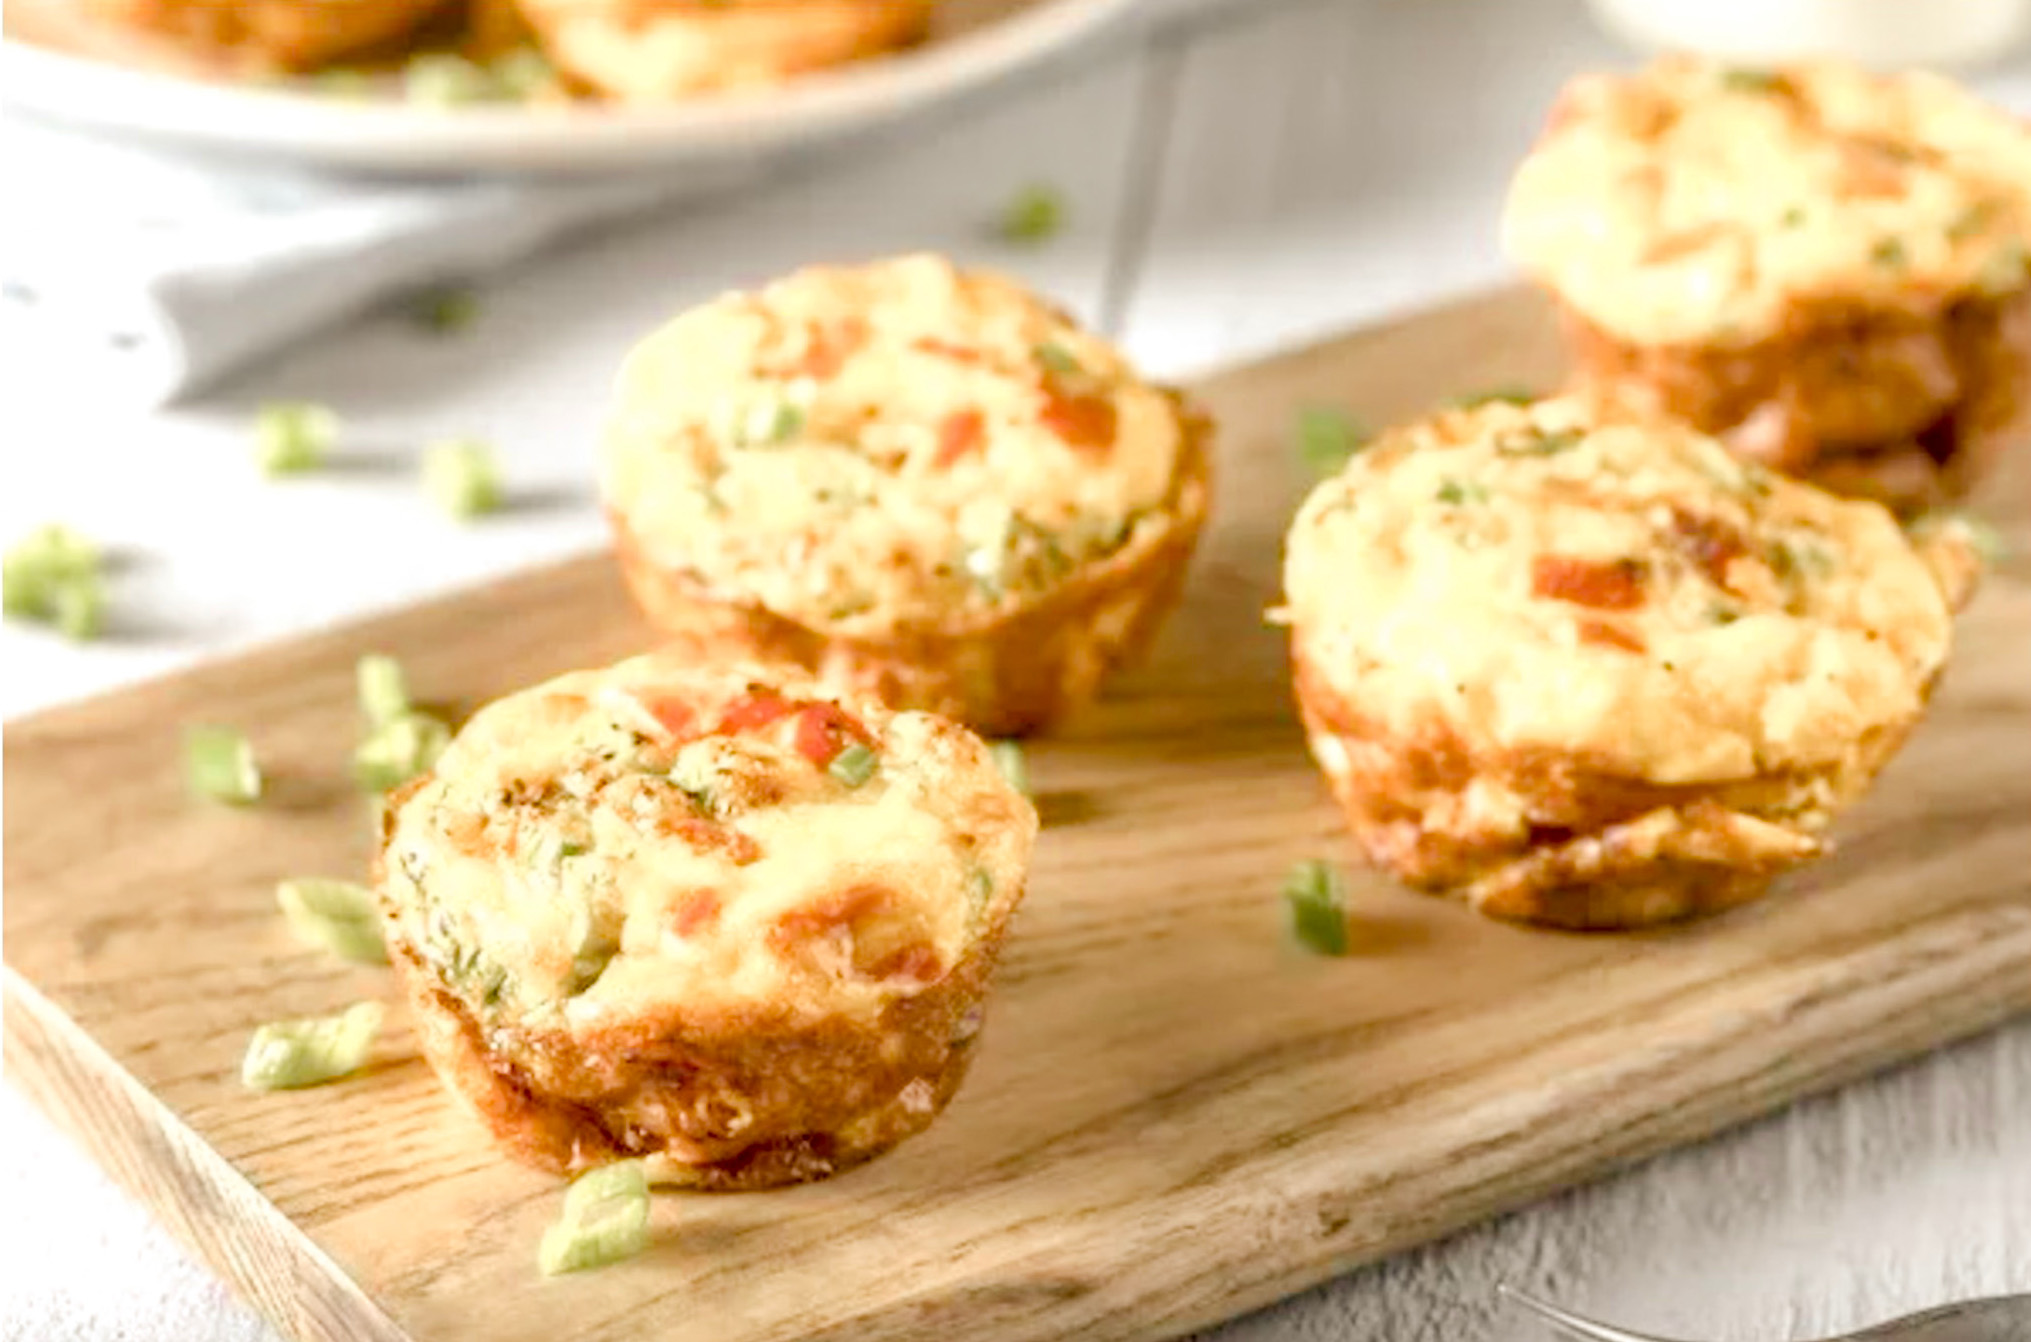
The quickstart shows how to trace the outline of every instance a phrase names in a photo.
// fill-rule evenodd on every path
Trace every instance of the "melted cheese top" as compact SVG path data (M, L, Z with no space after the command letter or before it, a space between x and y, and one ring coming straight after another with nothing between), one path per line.
M1142 527L1159 527L1179 485L1185 429L1173 398L1139 379L1115 350L1004 278L959 272L941 258L915 256L853 268L808 269L754 293L733 293L679 317L636 349L624 367L605 445L605 498L653 562L694 572L715 590L816 627L864 633L1017 603L1125 545Z
M1005 783L979 739L940 718L840 700L811 683L756 669L700 670L657 654L550 681L487 706L464 727L426 781L400 804L383 863L383 893L404 933L478 1016L575 1027L660 1007L759 1004L794 1013L877 1012L884 1003L938 981L1019 898L1037 822L1032 806ZM854 759L870 767L856 783Z
M1676 425L1594 420L1573 400L1453 412L1385 434L1308 497L1287 539L1287 611L1299 652L1342 698L1390 732L1411 735L1441 719L1478 749L1543 748L1585 756L1607 771L1666 784L1727 781L1837 759L1866 731L1909 723L1950 650L1951 613L1938 578L1879 505L1843 500L1739 462L1712 440Z
M1915 73L1885 76L1831 63L1760 74L1673 57L1633 77L1591 76L1568 86L1540 143L1515 176L1503 225L1507 251L1595 325L1638 344L1746 343L1782 330L1801 308L1931 311L1967 295L2011 293L2031 281L2031 127L1937 76Z

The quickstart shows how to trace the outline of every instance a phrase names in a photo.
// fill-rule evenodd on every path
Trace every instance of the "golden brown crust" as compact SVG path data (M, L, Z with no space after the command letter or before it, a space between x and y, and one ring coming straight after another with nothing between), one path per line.
M1643 345L1620 339L1566 305L1562 316L1578 390L1594 400L1669 415L1719 437L1739 454L1849 496L1876 499L1906 517L1960 500L1986 475L2000 452L2031 438L2031 287L2004 296L1964 300L1942 310L1800 309L1782 331L1748 345Z
M89 17L156 41L169 43L188 56L221 66L301 71L403 37L443 7L443 0L234 0L82 0Z
M926 36L934 7L930 0L722 0L704 5L695 0L519 0L521 10L560 69L622 102L655 103L703 93L769 85L803 74L876 56L919 42Z
M620 513L610 510L621 566L636 601L659 630L707 659L758 659L798 666L847 691L874 696L893 707L929 711L953 718L988 736L1014 736L1039 730L1093 699L1107 674L1142 657L1179 597L1210 501L1210 423L1175 398L1186 432L1175 491L1159 526L1144 526L1119 551L1082 569L1037 598L1009 608L959 614L940 624L913 623L887 632L856 636L815 629L753 603L721 597L694 575L652 562Z
M1391 731L1368 719L1320 673L1300 641L1294 644L1297 703L1326 778L1366 858L1419 890L1459 896L1484 915L1573 929L1628 929L1713 913L1758 898L1777 875L1820 854L1822 818L1862 793L1901 744L1909 725L1868 733L1842 761L1724 784L1670 786L1617 774L1599 762L1558 751L1478 748L1435 716L1415 735ZM1502 792L1521 802L1516 811L1475 805L1475 793Z
M751 1191L826 1178L880 1154L930 1125L958 1090L976 1046L984 997L1006 929L1006 918L983 934L939 983L893 1003L873 1022L838 1016L795 1022L752 1012L671 1012L657 1018L631 1017L611 1029L541 1032L513 1026L497 1028L490 1044L463 1002L407 943L391 939L390 954L415 1012L424 1055L442 1082L514 1160L555 1173L570 1174L618 1159L646 1156L653 1181L714 1191Z

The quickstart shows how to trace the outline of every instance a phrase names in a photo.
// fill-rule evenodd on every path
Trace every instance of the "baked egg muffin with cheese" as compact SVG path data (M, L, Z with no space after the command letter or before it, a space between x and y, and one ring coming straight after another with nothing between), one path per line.
M1917 722L1951 647L1953 610L1971 587L1976 563L1966 533L1947 528L1919 551L1880 505L1837 497L1731 456L1718 442L1674 421L1642 421L1562 399L1452 411L1386 433L1308 496L1288 536L1285 581L1297 697L1311 747L1366 857L1414 886L1460 896L1487 915L1579 928L1633 927L1720 909L1757 896L1773 876L1822 852L1832 817L1863 791Z
M753 666L705 668L659 653L556 679L492 703L465 725L431 772L397 793L386 812L376 877L389 951L418 1016L424 1052L443 1082L518 1160L563 1173L639 1156L660 1183L747 1190L822 1178L883 1151L929 1125L956 1091L972 1053L993 965L1022 892L1037 821L1032 806L1003 780L981 740L945 719L837 696L802 676Z
M578 79L620 102L663 103L695 94L771 86L797 75L878 55L917 42L927 34L934 0L517 0L553 62Z
M625 364L606 436L603 486L623 568L638 602L657 626L708 655L788 661L896 706L935 711L997 736L1037 729L1093 697L1107 672L1141 652L1176 599L1208 506L1208 426L1174 392L1145 383L1112 347L1006 278L960 271L938 257L914 256L855 267L811 268L752 293L733 293L684 314L639 345Z
M1567 87L1538 146L1516 174L1503 223L1507 250L1561 305L1582 391L1682 418L1757 462L1914 513L1964 495L1998 451L2031 435L2031 126L1935 75L1877 74L1838 64L1810 64L1762 73L1672 57L1633 77L1588 76Z

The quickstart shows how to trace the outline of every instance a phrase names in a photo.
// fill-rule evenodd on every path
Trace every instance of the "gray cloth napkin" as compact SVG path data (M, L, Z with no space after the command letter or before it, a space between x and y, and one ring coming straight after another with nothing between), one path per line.
M126 145L9 116L0 125L12 201L0 222L0 289L7 321L33 328L36 348L49 358L89 364L89 384L120 400L151 406L197 388L251 358L396 293L459 279L510 262L577 228L730 183L753 169L735 164L702 177L583 181L374 182L336 178L269 165L225 166Z

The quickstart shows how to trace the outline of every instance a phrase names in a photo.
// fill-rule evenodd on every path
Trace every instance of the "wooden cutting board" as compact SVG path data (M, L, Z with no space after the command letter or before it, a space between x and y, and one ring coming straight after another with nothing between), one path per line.
M1554 934L1496 924L1373 878L1358 880L1357 955L1311 958L1289 945L1276 887L1292 859L1345 851L1287 703L1281 640L1260 618L1275 596L1280 534L1302 486L1286 442L1296 406L1338 402L1379 423L1463 390L1552 373L1545 313L1513 293L1460 306L1210 380L1201 390L1224 423L1217 527L1158 658L1031 757L1047 826L972 1080L932 1132L833 1182L774 1193L661 1197L649 1254L606 1272L545 1281L533 1265L538 1236L559 1205L555 1182L500 1161L440 1095L399 1018L369 1074L323 1090L261 1097L238 1087L235 1067L252 1026L392 991L383 973L339 966L292 943L271 901L278 877L359 873L368 849L368 808L345 784L355 656L371 649L399 654L419 691L464 708L544 675L625 654L648 641L603 558L592 557L12 724L5 741L6 1051L13 1079L266 1313L299 1338L604 1342L627 1340L1157 1338L1237 1312L2031 1008L2031 568L2008 562L1964 617L1955 664L1925 727L1840 831L1841 849L1764 902L1718 921L1636 936ZM186 801L177 764L179 729L203 720L248 730L275 778L273 801L246 813ZM1989 497L2021 556L2031 535L2021 469Z

